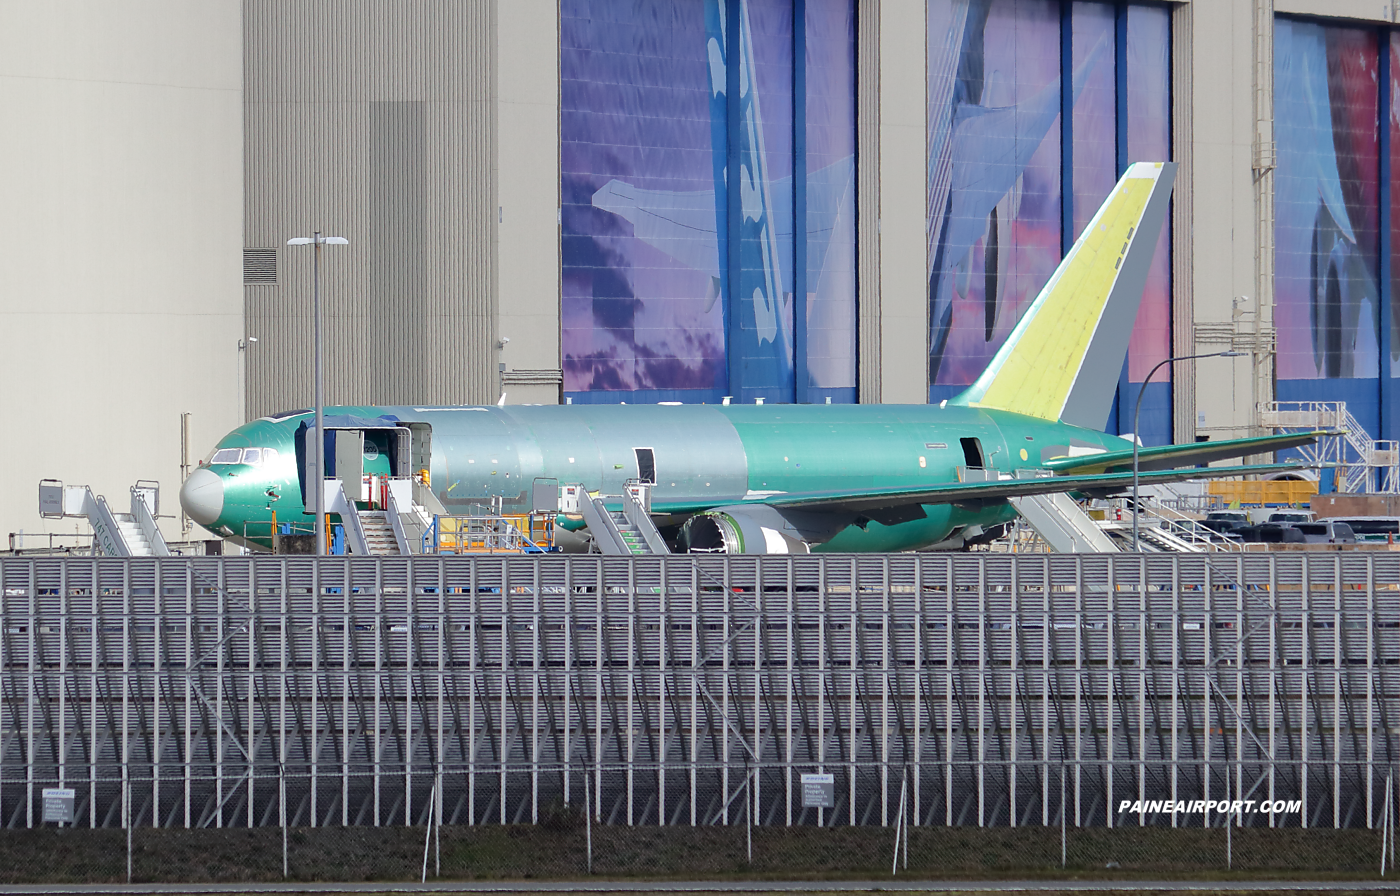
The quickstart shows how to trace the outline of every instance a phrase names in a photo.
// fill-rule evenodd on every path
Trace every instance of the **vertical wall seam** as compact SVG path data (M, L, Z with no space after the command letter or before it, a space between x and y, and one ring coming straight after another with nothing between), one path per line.
M793 0L792 102L793 156L793 306L794 332L793 349L794 371L794 400L798 403L808 403L807 346L807 243L809 236L807 212L806 105L806 69L805 0Z
M1192 100L1194 90L1192 68L1192 3L1173 5L1171 12L1171 114L1172 156L1178 166L1172 209L1171 270L1171 353L1178 356L1196 353L1194 326L1194 279L1191 261L1194 249L1193 228L1194 200ZM1196 361L1187 361L1173 366L1173 434L1178 442L1193 442L1196 435Z
M1115 181L1123 175L1131 162L1128 145L1129 116L1127 71L1128 51L1128 3L1123 0L1119 0L1114 12L1114 78L1115 122ZM1115 402L1118 434L1137 427L1129 416L1129 402L1137 397L1131 394L1130 378L1131 340L1121 367ZM1145 382L1140 388L1147 388Z
M858 0L856 21L857 39L857 150L856 154L857 246L857 281L858 393L860 403L879 403L882 399L881 368L882 332L880 282L879 106L880 90L880 26L881 0Z
M727 236L726 278L729 286L725 306L726 328L726 352L728 375L726 391L738 401L742 401L744 359L742 345L742 244L743 234L742 179L741 73L745 58L742 45L744 9L741 0L722 0L726 5L725 30L725 65L726 85L725 102L726 144L725 189Z
M1379 328L1380 351L1378 376L1380 396L1378 438L1384 440L1395 438L1391 434L1395 428L1391 411L1394 389L1391 379L1392 325L1392 282L1393 260L1391 255L1393 217L1391 179L1393 173L1391 161L1392 143L1391 133L1392 83L1391 49L1392 31L1387 26L1377 30L1378 70L1379 204Z

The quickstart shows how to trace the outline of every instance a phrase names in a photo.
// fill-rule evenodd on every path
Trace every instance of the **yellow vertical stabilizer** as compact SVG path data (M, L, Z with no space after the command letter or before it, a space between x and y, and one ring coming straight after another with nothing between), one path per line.
M1138 163L1131 165L977 381L950 403L998 409L1100 429L1106 422L1162 224L1165 218L1176 167L1173 163Z

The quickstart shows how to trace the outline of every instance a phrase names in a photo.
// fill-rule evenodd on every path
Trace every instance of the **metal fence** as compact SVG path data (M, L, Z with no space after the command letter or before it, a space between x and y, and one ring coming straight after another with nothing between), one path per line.
M73 788L77 825L95 827L290 827L538 822L563 806L590 806L593 822L634 825L892 825L903 810L910 825L1213 826L1227 816L1204 805L1237 800L1236 823L1257 826L1379 826L1385 779L1396 762L1400 649L1400 557L1370 552L1208 557L1151 555L685 557L0 559L0 819L7 828L40 826L44 787ZM800 775L821 771L835 775L835 808L803 808Z

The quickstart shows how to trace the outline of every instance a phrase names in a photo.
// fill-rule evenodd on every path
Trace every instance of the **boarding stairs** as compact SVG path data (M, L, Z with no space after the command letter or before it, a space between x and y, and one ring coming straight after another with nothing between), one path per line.
M1195 519L1177 510L1149 501L1145 496L1140 502L1138 521L1138 533L1139 549L1144 552L1193 553L1243 551L1243 543L1232 535L1210 531ZM1120 550L1132 551L1132 502L1126 501L1122 520L1105 521L1101 525L1105 532L1120 545Z
M630 556L669 554L669 549L650 516L650 484L630 480L625 486L623 496L611 496L613 500L621 498L621 509L610 509L605 502L605 496L588 494L581 486L577 487L579 509L599 551L604 554Z
M1114 543L1084 511L1065 493L1011 497L1009 500L1018 512L1055 553L1115 552L1119 550Z
M1400 494L1400 443L1392 440L1374 440L1348 410L1344 402L1297 401L1276 401L1259 404L1259 425L1279 433L1322 430L1331 434L1319 438L1316 444L1296 449L1308 466L1329 467L1336 469L1336 491L1349 493Z
M324 479L326 512L341 515L349 554L362 556L401 556L425 551L423 534L431 527L435 516L446 512L429 487L415 479L404 477L365 476L357 501L346 494L345 485L340 479Z
M1126 520L1095 521L1067 493L1054 494L1012 497L1009 501L1051 551L1061 553L1106 552L1129 551L1133 549L1131 516ZM1153 507L1140 501L1138 548L1145 552L1199 553L1224 550L1243 550L1238 539L1212 534L1193 519L1177 511ZM1017 475L1030 478L1039 478L1050 474L1022 469Z
M170 551L155 521L159 506L159 482L140 481L130 488L130 512L113 511L104 495L95 495L88 486L66 486L58 480L43 480L40 484L40 513L42 517L52 519L67 517L86 518L93 531L94 541L93 554L112 557L171 556Z

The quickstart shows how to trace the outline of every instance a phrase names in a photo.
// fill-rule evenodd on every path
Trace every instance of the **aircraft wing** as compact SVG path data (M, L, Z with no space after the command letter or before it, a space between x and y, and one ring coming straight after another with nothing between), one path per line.
M1082 475L1062 475L1021 478L1010 477L985 481L956 482L904 488L878 488L796 493L767 493L739 499L714 501L699 505L692 502L653 502L653 513L693 513L724 505L760 504L819 512L842 512L866 515L878 521L896 522L923 516L915 507L928 504L959 504L1001 500L1013 497L1070 492L1100 496L1129 491L1132 484L1132 474L1119 472ZM1151 471L1139 474L1140 485L1147 485L1205 478L1221 478L1300 470L1298 463Z
M1318 437L1338 434L1325 431L1293 433L1222 441L1140 448L1138 452L1139 471L1159 470L1287 449L1313 443ZM1044 463L1044 467L1059 473L1085 475L1116 471L1131 470L1133 451L1128 450L1055 458Z

